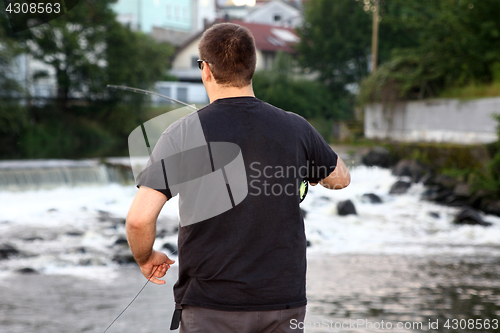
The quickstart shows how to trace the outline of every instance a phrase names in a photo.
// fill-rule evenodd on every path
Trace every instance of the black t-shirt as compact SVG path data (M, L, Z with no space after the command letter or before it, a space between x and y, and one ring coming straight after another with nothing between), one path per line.
M337 156L316 130L303 118L293 113L284 111L253 97L236 97L217 100L169 127L159 140L155 151L173 149L177 152L187 150L198 155L206 153L208 170L187 170L194 165L193 159L183 156L181 162L159 162L161 154L156 155L157 168L152 167L144 171L138 184L157 189L169 197L180 192L180 225L178 237L179 278L174 287L175 303L229 311L255 311L289 309L306 305L306 242L303 219L299 207L299 186L303 179L316 182L328 176L337 166ZM217 174L228 189L218 195L206 194L203 189L207 182L202 178ZM177 180L170 178L159 185L152 172L169 175L169 169L176 169L173 173L190 173L195 176L177 176ZM218 147L225 152L231 150L222 158L216 158L216 143L230 143L234 145ZM172 190L177 184L195 178L199 182L183 188ZM213 208L217 212L193 217L193 212L206 211L203 205ZM200 129L190 130L200 126L204 139L198 138ZM228 201L223 208L217 200ZM197 141L185 145L184 140ZM182 199L191 195L191 201ZM208 188L217 187L212 182ZM162 154L170 156L174 153Z

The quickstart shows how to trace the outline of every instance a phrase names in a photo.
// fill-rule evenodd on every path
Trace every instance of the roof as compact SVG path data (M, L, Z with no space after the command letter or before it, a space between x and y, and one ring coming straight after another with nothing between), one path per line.
M254 37L257 49L261 51L275 52L280 51L288 53L293 53L296 51L291 47L300 40L295 30L291 28L272 25L232 20L231 22L240 25L249 29Z
M228 21L242 26L248 28L254 37L257 49L266 52L276 52L281 51L287 53L295 53L295 50L291 47L300 40L299 37L293 28L257 23L253 23L236 20ZM200 37L204 31L202 31L194 35L181 46L177 51L177 54ZM213 24L222 23L225 21L217 20Z

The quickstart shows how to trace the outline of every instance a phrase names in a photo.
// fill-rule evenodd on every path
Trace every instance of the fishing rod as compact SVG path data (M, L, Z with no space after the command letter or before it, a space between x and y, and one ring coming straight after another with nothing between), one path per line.
M130 91L147 95L152 95L181 104L190 108L194 110L198 110L198 109L191 105L168 96L163 95L155 92L145 90L132 87L125 86L111 85L107 85L107 88L117 89L119 90Z
M157 266L151 274L151 275L143 286L131 301L120 313L109 325L103 332L104 333L106 333L109 329L119 318L131 305L137 298L145 288L147 285L151 280L159 266ZM172 252L171 255L175 254L178 251L176 250Z

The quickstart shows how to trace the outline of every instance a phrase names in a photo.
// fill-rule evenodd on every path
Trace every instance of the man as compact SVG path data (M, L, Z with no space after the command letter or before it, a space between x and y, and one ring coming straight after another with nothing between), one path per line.
M133 254L144 276L159 284L166 283L160 279L174 262L163 253L153 250L156 220L165 202L180 192L180 225L178 238L179 278L174 287L176 314L182 309L180 332L296 332L289 321L303 322L305 314L306 243L303 220L299 206L299 186L304 178L313 185L320 183L329 189L342 189L350 184L350 175L344 163L306 120L295 114L278 109L255 98L251 82L255 70L256 56L254 39L246 28L230 23L214 25L204 33L199 45L201 77L210 100L210 104L169 127L158 142L152 156L153 162L144 171L138 184L139 189L130 209L126 224L128 240ZM207 187L205 179L218 173L227 187L213 195L208 194L216 182ZM234 151L221 159L214 150L216 143L231 143ZM232 202L229 208L219 209L227 198ZM179 189L180 183L189 184L191 180L199 182ZM192 144L193 137L202 136L196 144ZM158 174L165 175L165 181L158 181ZM192 155L196 153L196 162L192 163ZM208 167L198 161L205 160ZM217 159L225 160L218 165Z

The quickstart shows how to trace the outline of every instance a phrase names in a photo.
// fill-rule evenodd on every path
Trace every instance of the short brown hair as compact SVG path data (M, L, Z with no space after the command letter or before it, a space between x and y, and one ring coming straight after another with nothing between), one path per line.
M236 24L230 23L221 23L213 26L205 31L198 46L200 58L208 63L213 76L218 84L237 87L241 88L250 84L256 67L256 58L255 41L250 31L246 28Z

